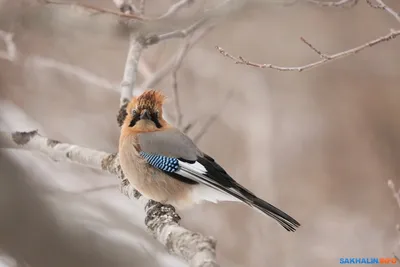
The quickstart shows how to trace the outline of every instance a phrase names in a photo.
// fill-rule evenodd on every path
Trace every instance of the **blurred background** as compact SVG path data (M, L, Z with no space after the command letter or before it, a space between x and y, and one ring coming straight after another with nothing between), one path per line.
M303 37L324 53L334 53L349 49L388 33L390 28L400 29L400 24L387 13L370 7L363 1L351 9L321 7L302 1L248 1L237 6L191 49L183 61L177 77L184 124L197 120L189 135L194 137L212 115L219 115L198 143L199 147L220 162L235 179L261 197L284 210L303 224L296 233L288 233L272 220L243 205L232 203L198 205L193 209L180 213L183 225L189 229L217 238L217 255L221 266L337 266L341 257L391 257L398 238L395 227L400 220L400 211L387 185L388 178L400 186L400 122L398 118L400 95L400 42L396 39L367 49L360 53L305 72L282 72L239 65L219 54L215 46L220 46L233 55L240 55L251 61L287 66L298 66L319 60L318 56L299 39ZM122 77L128 45L128 32L115 16L104 14L90 15L80 9L67 6L41 5L34 1L0 0L0 30L12 33L18 52L16 60L0 59L0 130L10 131L39 129L40 134L62 141L109 152L116 152L119 134L116 118L119 102L118 86ZM90 266L186 266L180 260L167 254L162 246L146 233L143 210L140 205L120 194L116 177L91 169L63 162L54 162L39 153L2 150L0 198L0 250L4 255L3 266L16 266L25 263L33 266ZM144 51L142 58L152 73L160 68L181 47L181 38L163 42ZM170 28L187 26L194 11L218 2L201 0L179 13ZM146 16L159 15L166 11L173 1L146 0ZM171 98L166 107L169 113L174 114L172 79L168 74L155 88L162 90ZM79 2L117 10L110 0L82 0ZM386 0L387 4L400 12L400 1ZM145 76L139 74L138 81L143 83ZM0 51L6 50L1 40Z

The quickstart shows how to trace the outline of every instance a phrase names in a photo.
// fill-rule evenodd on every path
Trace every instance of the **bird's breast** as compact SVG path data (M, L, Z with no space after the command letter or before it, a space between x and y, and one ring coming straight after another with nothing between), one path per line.
M119 154L121 167L125 175L134 188L138 190L144 196L159 202L171 204L178 208L182 208L192 204L191 197L191 185L186 184L175 179L169 176L163 172L147 164L146 160L141 157L134 147L134 139L127 139L123 140L120 140Z

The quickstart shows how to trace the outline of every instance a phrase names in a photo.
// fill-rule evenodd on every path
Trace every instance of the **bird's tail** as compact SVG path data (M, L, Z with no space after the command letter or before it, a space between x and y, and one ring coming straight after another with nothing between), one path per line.
M237 191L238 194L235 196L250 206L274 219L282 226L288 231L294 232L301 224L296 220L281 210L261 199L256 196L248 190L239 184L235 183L234 191Z
M251 192L232 179L230 179L228 184L224 185L217 182L213 179L205 175L199 173L189 168L181 167L182 171L193 178L193 180L198 181L219 191L232 196L237 199L243 202L261 212L273 218L282 226L288 231L294 232L300 225L300 223L290 216L284 212L256 196Z

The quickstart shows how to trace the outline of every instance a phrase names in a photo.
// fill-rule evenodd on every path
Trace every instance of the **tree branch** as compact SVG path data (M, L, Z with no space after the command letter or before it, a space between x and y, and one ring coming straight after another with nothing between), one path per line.
M196 143L197 144L200 140L207 132L209 128L218 118L225 108L232 97L233 95L233 90L229 90L225 98L225 102L220 105L220 107L217 112L211 115L205 123L200 130L198 134L196 134L193 138L194 143ZM193 124L189 124L186 128L185 126L185 130L188 131L187 127Z
M301 40L315 52L321 57L321 60L301 66L295 67L284 67L271 64L259 63L252 62L245 59L241 56L234 56L227 52L223 48L216 46L217 50L224 56L231 59L231 60L235 61L235 64L240 64L260 68L265 68L274 69L280 71L296 71L300 72L314 68L335 60L343 58L348 56L353 55L365 49L393 39L400 35L400 30L392 29L388 34L375 39L364 44L348 50L334 54L330 55L323 53L318 49L316 48L310 43L301 37ZM374 0L378 3L373 5L372 0L365 0L371 7L384 10L394 17L400 23L400 14L391 8L381 0ZM317 0L307 0L310 2L321 5L326 6L334 6L336 7L345 5L353 1L353 5L357 4L359 0L340 0L336 2L321 2Z
M319 6L326 7L339 7L343 8L352 7L358 4L359 0L343 0L327 2L322 2L318 0L308 0L308 2L315 4Z
M160 68L150 77L143 82L140 86L142 88L151 88L157 85L160 81L177 67L179 67L178 63L182 61L192 47L203 37L211 30L216 26L212 24L205 27L197 34L192 37L185 40L184 43L175 55L174 55ZM186 42L190 43L187 46Z
M381 0L375 0L377 3L377 5L374 5L372 2L372 0L366 0L366 1L370 6L374 8L381 9L387 12L391 15L399 22L400 22L400 15L399 13L395 11L387 5Z
M159 20L171 17L176 14L179 10L186 6L187 7L194 3L194 0L180 0L180 1L170 6L170 8L162 15L157 18Z
M94 6L87 4L80 3L67 1L63 1L43 0L39 0L46 4L61 5L75 6L80 7L87 10L94 11L99 13L115 15L121 17L125 18L138 20L142 21L146 19L139 16L135 15L130 12L119 12L112 10L104 8ZM120 9L121 11L121 6Z
M180 218L173 207L169 205L164 205L145 198L136 190L127 184L119 162L118 154L112 154L78 146L64 143L41 136L36 130L29 132L16 132L10 133L4 132L0 132L0 138L5 141L1 148L13 148L34 151L39 151L56 161L66 161L90 167L96 169L106 171L117 176L124 184L121 189L126 196L135 198L145 205L146 216L145 223L149 231L159 242L165 246L170 253L178 256L184 259L193 267L217 267L215 249L216 241L210 237L205 237L200 234L188 230L179 225Z
M287 67L279 66L271 64L259 63L252 62L247 60L241 56L236 57L227 52L222 48L218 46L215 47L222 55L236 62L234 64L240 64L260 68L267 68L276 70L281 71L295 71L300 72L311 69L336 60L358 53L367 48L375 46L386 41L389 41L399 36L400 34L400 30L393 30L392 28L388 34L356 47L345 51L330 55L323 53L310 44L310 43L303 38L300 39L305 43L315 52L319 55L322 59L318 61L301 66L293 67Z
M135 86L139 59L142 51L144 47L144 39L141 35L135 36L131 33L129 48L124 71L123 78L121 84L121 88L120 107L121 107L130 101L133 95L133 89Z

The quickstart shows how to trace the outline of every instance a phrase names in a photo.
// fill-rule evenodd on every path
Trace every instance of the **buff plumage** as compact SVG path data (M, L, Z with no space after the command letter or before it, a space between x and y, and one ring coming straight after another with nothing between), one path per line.
M119 146L119 151L121 166L130 183L141 193L148 198L159 202L171 204L179 208L185 208L204 201L216 202L225 201L239 201L273 218L288 231L295 231L300 225L297 221L279 209L259 198L238 183L212 158L200 150L189 137L166 122L162 115L162 109L165 97L160 91L150 90L135 98L127 105L125 117L122 125Z

